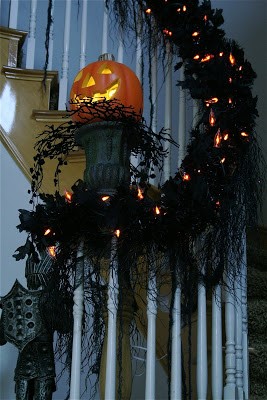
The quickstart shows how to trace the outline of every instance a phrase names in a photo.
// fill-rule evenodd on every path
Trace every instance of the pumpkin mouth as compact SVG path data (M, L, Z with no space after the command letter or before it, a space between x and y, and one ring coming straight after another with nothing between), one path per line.
M99 101L104 99L108 100L112 99L117 92L119 87L119 80L117 80L113 82L110 87L108 87L106 91L102 93L101 92L97 92L93 93L92 99L92 103L93 102Z

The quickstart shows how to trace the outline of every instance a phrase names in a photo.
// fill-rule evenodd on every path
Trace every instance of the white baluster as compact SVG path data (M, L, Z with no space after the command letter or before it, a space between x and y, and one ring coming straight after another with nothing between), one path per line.
M230 280L228 276L226 276L226 284L227 286L225 292L225 331L226 335L225 352L225 361L226 383L224 387L224 400L234 400L238 399L238 396L236 388L236 381L235 377L236 369L235 341L235 301L232 286L231 288Z
M138 31L136 41L136 62L135 73L141 83L142 81L142 54L141 35L141 28L142 30L141 21L141 11L139 11L137 25L137 29ZM139 162L139 156L137 156L131 155L130 161L132 165L136 168L138 166Z
M145 400L155 400L155 375L156 353L156 327L157 305L157 287L156 276L150 272L149 275L148 287L147 300L147 316L148 320L147 337L147 343L146 366L146 375L145 396ZM154 261L152 259L152 264Z
M151 127L154 132L158 131L157 130L157 52L158 54L157 48L155 42L153 45L154 47L152 51L151 64L151 99L153 107L153 109L151 119ZM155 179L150 179L150 183L155 185L156 181Z
M236 361L236 384L238 392L238 400L244 400L243 385L243 357L242 334L242 317L241 288L241 277L239 273L235 280L235 302L236 324L235 339Z
M108 10L106 6L105 5L105 0L104 1L104 9L103 22L102 39L102 54L104 54L108 52Z
M206 314L206 289L203 283L201 282L198 287L198 314L197 337L197 396L198 400L206 400L207 396L207 383L208 379L207 360L207 337Z
M117 319L118 297L118 265L117 242L117 237L115 234L112 238L111 249L111 263L109 271L108 301L107 305L108 309L108 330L106 368L105 391L105 400L115 400L116 396L116 327Z
M63 110L66 109L67 94L68 86L68 81L69 59L69 49L70 39L71 5L71 0L66 0L65 16L64 35L64 45L63 49L62 68L60 83L59 88L59 110Z
M172 354L171 361L172 359L171 370L171 400L182 400L182 370L181 359L182 355L181 350L181 290L178 286L175 292L173 311L172 340Z
M17 29L18 10L19 6L19 0L11 0L10 4L9 17L9 28Z
M74 319L73 324L73 334L72 357L71 373L70 392L70 400L80 400L80 384L81 362L81 352L82 330L82 323L84 307L84 263L83 246L82 242L77 252L77 260L75 278L74 302L73 309L73 315Z
M170 45L170 41L167 41L166 46L166 67L165 90L165 111L164 126L170 135L171 134L172 122L171 124L172 118L172 57ZM164 161L164 170L163 168L164 176L164 181L169 180L171 173L171 150L169 142L165 141L164 144L164 150L168 150L168 155Z
M243 356L243 380L244 394L245 400L249 400L249 364L248 341L248 333L247 310L247 266L246 243L246 234L244 231L242 241L242 247L243 253L241 271L241 291L242 313L242 334Z
M223 390L223 372L222 349L222 305L221 286L217 285L214 290L212 297L212 367L212 395L213 399L218 400L222 400Z
M193 99L193 103L192 116L192 128L195 128L196 126L197 121L199 112L199 101L197 99Z
M186 152L186 91L184 90L180 87L179 90L179 105L178 126L178 142L179 146L178 155L178 167L180 167L183 159L184 159ZM182 66L180 70L180 80L183 81L184 79L184 66Z
M123 44L121 39L119 42L118 53L117 60L119 63L123 63Z
M82 13L81 32L81 42L80 61L80 69L84 68L86 64L86 56L87 30L87 6L88 0L83 0L82 7Z
M31 0L30 22L29 29L28 39L27 43L26 64L26 68L29 69L33 69L34 67L35 44L36 24L36 16L37 4L37 0Z
M139 10L137 25L137 30L136 49L136 67L135 71L138 78L141 83L142 80L142 45L141 41L142 27L142 16L141 18L142 12L143 11Z
M51 23L49 33L49 51L48 64L47 68L48 70L52 70L53 50L54 46L54 34L53 36L54 29L54 25L55 24ZM51 15L52 19L53 18L54 8L54 1L56 0L52 0Z
M151 86L152 84L151 91L151 95L153 107L152 122L152 129L155 133L157 130L157 48L153 48L153 53L151 59Z

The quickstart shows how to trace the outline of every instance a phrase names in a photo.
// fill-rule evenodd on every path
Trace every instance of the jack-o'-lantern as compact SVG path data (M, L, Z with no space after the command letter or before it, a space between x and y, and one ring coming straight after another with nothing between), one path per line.
M88 104L105 100L116 100L126 107L130 107L139 116L141 116L143 105L143 97L141 85L137 77L131 69L124 64L116 62L111 54L103 54L98 61L89 64L80 71L75 78L70 93L70 107L71 111L79 109L84 104ZM87 114L80 111L72 114L72 120L76 122L90 123L100 121L99 117L95 116L92 109L93 118L90 114L90 121L86 121Z

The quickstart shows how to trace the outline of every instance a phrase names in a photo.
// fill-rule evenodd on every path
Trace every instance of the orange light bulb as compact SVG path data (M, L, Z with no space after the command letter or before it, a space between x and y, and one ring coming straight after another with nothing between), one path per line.
M190 181L191 178L189 174L185 173L182 178L184 181Z
M104 202L108 201L110 198L110 196L102 196L101 200Z
M116 237L119 238L120 234L121 233L119 229L118 228L115 232Z
M218 148L221 147L222 136L220 131L220 127L215 135L214 140L214 147Z
M140 188L138 188L138 192L137 196L140 200L144 199L143 193L142 192Z
M48 248L48 252L51 257L54 258L56 257L56 246L51 246L49 247Z
M235 64L235 58L232 54L231 52L229 56L229 60L232 66L233 65Z
M158 216L160 213L160 209L157 205L155 208L155 212Z
M205 62L210 61L213 57L214 59L214 55L210 54L208 54L204 56L201 60L201 62Z
M70 203L72 200L72 194L66 190L65 191L64 195L65 197L65 199L68 200L66 201Z
M216 120L215 115L213 110L211 108L209 116L209 122L211 126L214 126L216 122Z

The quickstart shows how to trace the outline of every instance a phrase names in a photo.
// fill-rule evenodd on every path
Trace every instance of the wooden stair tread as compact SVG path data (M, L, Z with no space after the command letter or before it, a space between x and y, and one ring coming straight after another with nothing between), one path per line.
M62 123L70 121L71 119L68 111L60 110L40 110L34 109L32 112L32 118L36 120L37 121L58 123L62 122Z
M23 80L36 81L42 82L44 77L44 71L42 70L30 69L26 69L7 66L3 66L2 68L2 72L3 72L6 78L11 79ZM58 72L56 71L47 71L46 76L46 80L50 82L55 81L52 83L57 83L58 79Z
M9 39L18 40L20 43L21 46L23 44L28 33L27 32L15 29L2 26L0 26L0 38L7 39Z
M10 67L17 67L18 65L19 54L24 42L27 35L27 32L1 26L0 27L0 34L1 48L0 46L1 51L0 55L1 59L1 65L7 65Z

